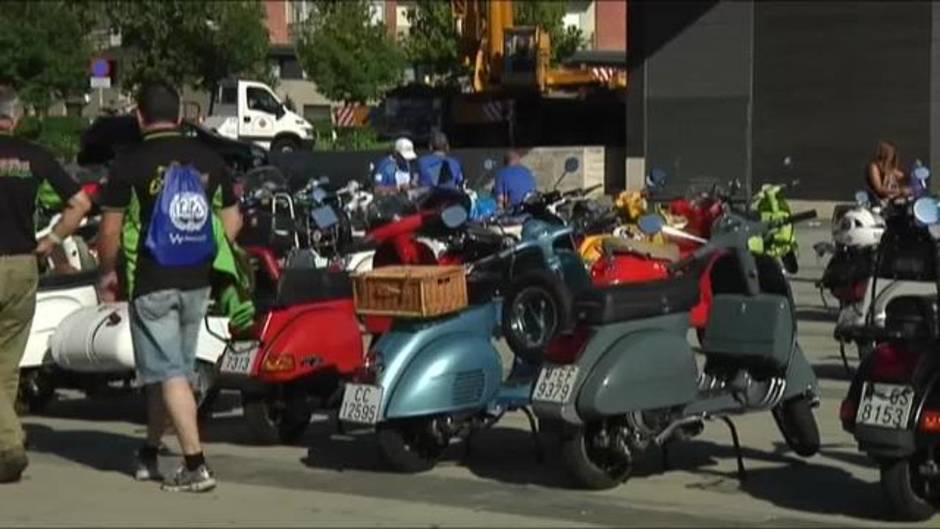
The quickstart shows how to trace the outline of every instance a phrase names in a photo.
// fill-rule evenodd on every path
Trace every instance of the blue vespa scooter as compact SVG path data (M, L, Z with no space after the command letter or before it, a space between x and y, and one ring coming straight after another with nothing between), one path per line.
M590 280L572 241L572 229L531 219L525 224L520 242L494 255L478 260L467 268L469 306L457 313L431 319L396 319L390 332L383 335L368 352L365 369L346 386L338 417L341 422L374 425L381 458L395 470L407 472L431 470L453 439L467 440L474 431L494 425L508 411L525 411L537 443L535 419L528 407L539 359L516 360L507 380L503 380L502 361L493 341L501 334L501 313L507 309L520 312L513 316L533 343L547 343L551 332L563 328L570 312L571 292L588 285Z

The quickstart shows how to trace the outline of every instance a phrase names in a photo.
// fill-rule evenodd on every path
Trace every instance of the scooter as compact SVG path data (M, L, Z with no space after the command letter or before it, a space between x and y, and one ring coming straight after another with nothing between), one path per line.
M260 443L294 442L304 434L314 410L335 407L341 382L363 365L362 335L353 304L351 282L346 272L327 268L279 267L270 250L254 247L249 250L258 267L255 294L256 319L253 327L228 339L218 365L218 384L223 387L240 389L246 424L253 439ZM311 340L311 332L319 332L316 340Z
M882 491L889 507L896 516L905 520L925 520L934 515L940 502L940 461L937 450L940 445L940 366L936 355L940 336L940 315L937 308L940 280L938 261L940 246L940 216L935 198L925 197L916 201L908 210L907 223L889 221L876 258L885 270L893 269L897 274L933 283L930 295L923 289L918 293L893 297L887 304L884 325L868 326L868 338L877 343L872 352L862 360L839 411L843 429L855 437L860 449L879 465ZM875 310L873 306L868 308L870 317Z
M347 384L339 414L340 421L375 426L381 458L394 469L406 472L417 472L433 468L453 438L468 440L476 430L494 425L507 411L522 410L527 414L535 438L536 424L527 407L538 358L526 358L524 362L516 362L508 379L502 380L502 362L493 342L499 331L505 296L515 296L544 323L540 326L529 326L533 342L544 341L551 327L544 324L564 317L571 294L562 284L573 290L586 287L589 280L572 242L571 228L530 220L521 243L471 265L468 277L469 306L456 313L428 320L395 319L393 328L370 348L364 369L352 383ZM530 316L520 310L519 319Z
M646 283L588 289L576 295L573 305L576 323L571 333L563 334L550 346L532 395L533 409L546 428L560 437L564 466L579 487L594 489L611 488L629 479L636 459L652 445L664 447L670 441L686 439L701 432L706 419L723 419L732 433L741 477L745 474L737 433L729 416L758 411L771 411L788 445L801 456L811 456L819 450L819 435L812 409L818 402L817 378L797 343L797 321L791 292L776 259L749 252L749 238L765 237L780 225L816 217L814 211L768 222L752 221L733 211L725 212L713 228L709 242L670 268L676 273L668 279ZM707 363L700 372L688 340L689 310L699 302L698 285L700 272L715 254L720 255L712 270L714 297L702 348ZM644 231L655 233L664 221L658 216L644 218Z

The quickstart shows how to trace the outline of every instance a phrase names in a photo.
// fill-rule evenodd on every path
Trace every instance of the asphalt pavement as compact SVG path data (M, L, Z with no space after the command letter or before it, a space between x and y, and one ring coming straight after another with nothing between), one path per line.
M217 411L204 428L207 456L221 483L215 491L201 495L163 493L155 483L137 483L130 476L132 457L144 431L142 400L134 395L89 399L77 393L62 393L42 416L23 417L31 443L29 468L20 484L0 486L0 525L189 526L571 526L594 525L637 526L847 526L884 526L888 515L878 483L878 471L840 428L837 411L848 384L832 333L835 312L825 309L813 283L823 272L812 251L812 243L829 238L827 225L800 225L801 271L791 278L800 314L800 340L820 379L822 401L816 412L823 441L820 454L804 461L787 449L769 413L753 414L737 419L747 471L746 481L739 482L729 432L722 422L709 423L700 437L670 448L668 471L663 468L658 450L647 452L630 480L614 490L591 492L572 490L552 448L545 463L537 463L524 416L507 416L499 425L476 436L469 455L457 444L434 471L417 475L399 475L382 469L369 431L335 432L329 417L318 416L302 441L294 446L258 446L250 444L236 394L223 395ZM160 459L167 473L178 464L179 455L168 454ZM940 526L940 516L923 525Z

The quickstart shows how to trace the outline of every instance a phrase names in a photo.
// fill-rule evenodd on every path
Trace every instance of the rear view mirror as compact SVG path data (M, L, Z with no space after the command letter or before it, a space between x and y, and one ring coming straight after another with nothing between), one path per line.
M925 225L932 225L937 223L940 218L940 212L938 212L937 202L935 199L928 197L924 197L917 200L913 206L913 212L916 220Z
M326 229L335 225L339 222L335 211L330 206L325 206L323 207L317 208L311 211L311 219L319 229Z
M496 160L492 158L486 158L483 163L483 166L486 171L490 171L497 167L498 164Z
M575 157L570 157L565 160L564 167L566 172L571 173L575 172L580 168L579 160Z
M468 220L468 213L466 209L460 205L453 205L442 210L441 215L441 219L444 225L449 228L455 229L463 225Z
M654 235L662 231L665 223L663 218L658 215L646 215L638 219L637 223L640 230L647 235Z
M787 169L791 168L793 165L793 161L791 156L788 155L783 158L782 163L783 167Z
M666 183L667 179L667 175L665 171L661 169L655 168L648 173L646 181L647 187L655 189L664 187Z
M317 180L317 182L321 185L326 185L330 183L330 178L327 176L320 176Z
M930 171L927 167L923 166L918 166L913 172L913 177L918 180L925 181L930 178Z

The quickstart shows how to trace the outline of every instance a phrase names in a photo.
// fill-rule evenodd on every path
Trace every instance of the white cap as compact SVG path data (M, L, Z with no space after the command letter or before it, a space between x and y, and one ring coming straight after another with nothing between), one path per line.
M412 141L406 138L398 138L394 144L394 151L401 155L406 160L413 160L417 158Z

